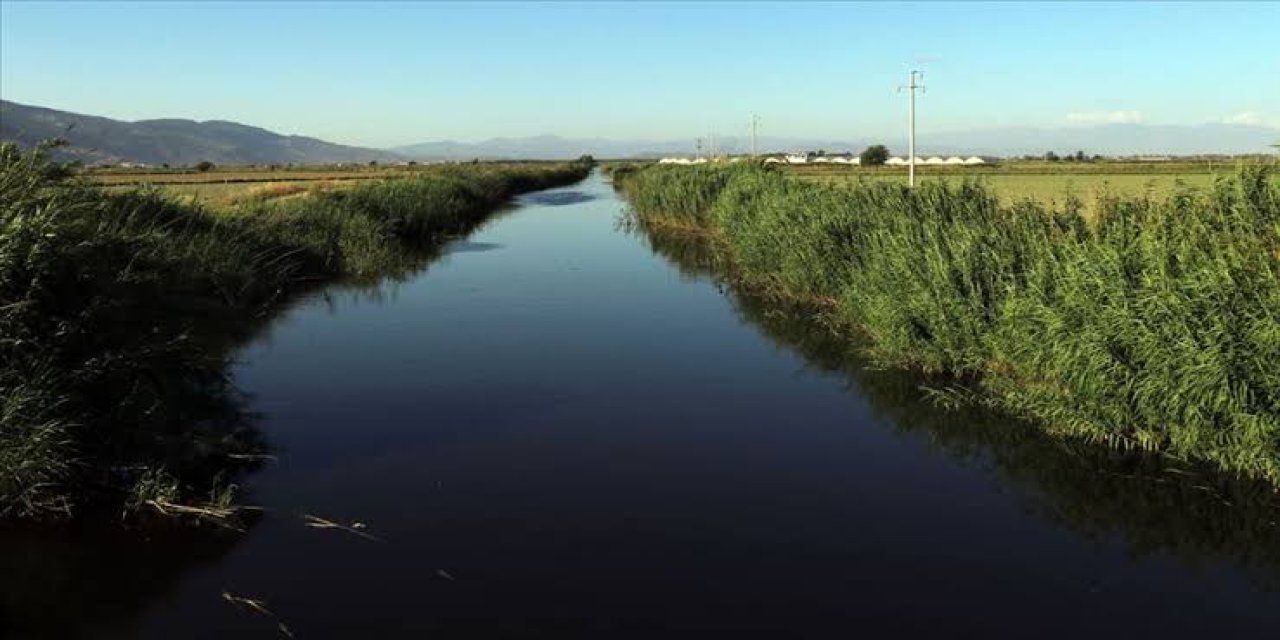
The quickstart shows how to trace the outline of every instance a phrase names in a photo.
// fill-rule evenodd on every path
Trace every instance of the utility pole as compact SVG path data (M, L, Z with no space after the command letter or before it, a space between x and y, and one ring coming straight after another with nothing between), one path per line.
M900 93L905 87L909 92L909 186L914 187L915 181L916 152L915 151L915 95L916 89L924 90L924 86L916 83L923 79L923 72L911 70L908 85L899 87Z
M758 115L753 114L751 118L751 154L753 158L757 156L757 136L758 126L760 122L760 119Z
M703 141L702 138L696 138L696 147L695 160L701 159L701 154Z

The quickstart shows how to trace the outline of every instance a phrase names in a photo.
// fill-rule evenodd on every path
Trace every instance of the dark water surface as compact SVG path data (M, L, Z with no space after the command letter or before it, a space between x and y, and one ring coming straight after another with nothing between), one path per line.
M243 535L131 542L128 536L76 533L0 537L0 601L14 634L114 638L280 638L274 619L224 602L223 591L262 600L299 638L936 637L1271 637L1280 631L1280 540L1275 503L1262 492L1160 470L1149 462L1055 443L1019 424L969 412L947 413L921 401L917 381L851 366L838 345L800 314L769 310L720 286L698 268L698 247L649 240L619 228L620 203L598 175L578 186L531 195L411 279L364 290L336 287L291 309L244 353L236 377L280 459L247 479L246 501L268 509ZM303 514L366 524L378 541L303 525Z

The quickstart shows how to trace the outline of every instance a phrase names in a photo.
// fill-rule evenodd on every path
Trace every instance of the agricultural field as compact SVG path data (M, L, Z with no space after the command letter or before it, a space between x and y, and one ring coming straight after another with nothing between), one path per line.
M1219 179L1234 176L1241 167L1268 163L1256 160L1249 162L1214 161L1178 162L1088 162L1084 163L1016 161L981 167L956 167L916 166L917 181L945 180L952 182L976 178L991 187L1005 205L1029 198L1047 204L1059 204L1071 197L1080 198L1088 211L1099 195L1164 197L1181 188L1206 189ZM797 179L816 182L884 181L906 183L908 170L904 167L868 168L820 164L784 167L787 174Z
M363 181L417 174L429 169L426 165L402 167L226 167L208 171L153 169L92 169L85 171L84 176L115 191L124 191L143 186L155 187L186 202L205 204L216 209L231 207L250 202L303 197L321 191L328 191L353 186Z
M83 175L90 180L118 192L146 186L154 187L185 202L203 204L216 209L224 209L250 203L310 197L316 194L349 188L366 181L422 175L445 170L451 164L423 164L390 166L246 167L222 167L203 172L190 169L129 169L115 168L86 170ZM512 167L537 163L521 162L517 163L484 163L488 167Z

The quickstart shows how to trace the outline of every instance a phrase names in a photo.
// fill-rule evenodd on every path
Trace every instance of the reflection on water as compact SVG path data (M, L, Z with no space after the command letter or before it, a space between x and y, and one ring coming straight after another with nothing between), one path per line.
M569 190L565 191L549 191L532 193L521 197L520 202L527 205L540 206L563 206L584 203L596 199L595 195L579 191Z
M1010 491L1018 491L1034 513L1091 540L1103 540L1119 535L1133 555L1169 554L1192 568L1223 561L1232 563L1270 589L1280 588L1280 496L1265 483L1244 481L1159 456L1122 452L1081 442L1050 438L1034 427L969 405L949 412L922 402L924 381L915 374L869 368L849 339L836 335L811 307L761 299L735 287L721 275L727 268L726 259L711 248L705 238L689 234L649 233L629 224L630 229L643 235L650 247L690 277L702 276L718 280L740 317L776 343L798 352L814 370L843 376L851 391L867 399L877 414L903 436L917 438L932 449L972 465L993 469Z
M70 638L114 633L117 629L127 629L146 603L169 594L187 571L219 563L242 537L238 532L214 528L151 531L145 535L135 530L97 528L93 529L0 531L0 638Z
M494 243L472 242L465 240L460 240L448 244L444 250L444 254L448 254L489 251L501 249L502 245Z

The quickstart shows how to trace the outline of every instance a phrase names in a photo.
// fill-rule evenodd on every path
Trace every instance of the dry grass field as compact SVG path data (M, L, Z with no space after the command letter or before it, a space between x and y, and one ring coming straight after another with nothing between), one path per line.
M89 169L84 174L87 178L114 189L124 190L139 187L154 187L193 203L201 203L215 208L224 208L255 201L303 198L317 192L348 188L369 180L411 176L458 166L451 164L417 164L413 165L379 166L280 167L224 167L202 172L191 169ZM487 167L513 167L535 163L483 163Z

